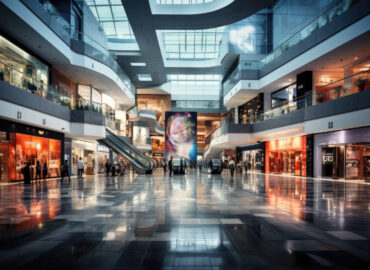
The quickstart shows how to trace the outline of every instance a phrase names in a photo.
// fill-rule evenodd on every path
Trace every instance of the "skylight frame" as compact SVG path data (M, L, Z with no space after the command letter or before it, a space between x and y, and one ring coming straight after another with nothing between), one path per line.
M121 1L119 0L85 0L87 4L104 31L108 39L128 41L135 41L136 39L130 24L128 20L127 15ZM121 11L117 13L115 10L117 7ZM117 15L122 14L118 18Z
M166 60L204 60L217 59L220 55L221 51L221 47L227 27L225 26L215 28L198 30L160 30L159 33L160 33L166 58Z

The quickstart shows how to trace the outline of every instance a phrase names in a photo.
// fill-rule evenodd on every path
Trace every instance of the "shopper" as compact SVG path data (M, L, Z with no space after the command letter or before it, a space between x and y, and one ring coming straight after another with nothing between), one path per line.
M111 167L111 164L109 159L107 159L107 161L105 165L106 171L106 176L109 176L110 171Z
M43 165L43 171L42 169L43 173L43 178L46 182L46 176L47 178L48 172L47 164L45 161Z
M112 164L111 169L111 173L112 177L115 177L116 173L116 168L115 164Z
M231 175L232 176L234 176L235 167L235 163L233 159L231 159L229 163L229 167Z
M116 175L119 176L121 175L121 168L119 163L117 161L115 168L116 166L115 171L116 169Z
M36 183L39 179L41 182L41 172L42 170L41 165L39 161L37 161L36 168Z
M165 174L167 170L167 166L166 161L164 158L162 161L162 165L164 172Z
M29 162L28 161L22 170L24 177L24 184L30 184L31 182L31 178L30 165L31 163Z
M248 171L248 162L246 161L245 160L244 165L245 173L249 172Z
M173 157L171 156L169 161L168 164L169 172L169 176L172 177L173 171Z
M61 181L63 181L66 176L68 177L68 181L70 181L69 169L68 164L68 160L65 160L63 166L62 165L62 170L61 177L62 175Z
M80 157L77 163L78 175L78 179L82 178L84 169L84 163L81 157Z

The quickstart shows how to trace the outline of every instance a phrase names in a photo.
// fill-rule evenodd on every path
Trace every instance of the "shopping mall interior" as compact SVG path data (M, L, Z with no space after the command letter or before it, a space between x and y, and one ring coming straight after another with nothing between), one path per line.
M7 0L0 0L0 269L173 269L217 270L226 269L370 269L370 90L370 2L365 0Z

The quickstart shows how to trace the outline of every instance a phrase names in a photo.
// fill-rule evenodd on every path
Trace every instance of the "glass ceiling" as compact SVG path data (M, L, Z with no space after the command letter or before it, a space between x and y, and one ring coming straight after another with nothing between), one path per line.
M171 4L169 5L176 4L182 4L186 5L193 4L203 4L212 2L215 0L156 0L156 4L160 5L167 4Z
M187 85L219 85L222 79L221 75L215 74L192 74L194 75L188 74L168 74L167 76L167 80L171 83Z
M161 30L160 33L161 33L167 60L178 59L214 59L219 57L220 53L220 47L224 32L225 26L216 28L200 30Z
M134 40L136 39L132 30L123 6L121 0L85 0L87 4L96 18L99 22L105 33L108 39Z

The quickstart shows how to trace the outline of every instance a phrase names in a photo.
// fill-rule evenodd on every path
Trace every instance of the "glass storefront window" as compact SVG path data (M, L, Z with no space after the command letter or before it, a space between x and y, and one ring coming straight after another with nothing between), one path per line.
M27 89L33 92L40 91L45 91L46 86L49 84L49 69L47 65L46 65L36 58L29 54L0 35L0 79L7 82L20 88Z
M246 167L246 165L248 170L261 172L263 169L264 158L263 157L263 150L259 149L255 149L257 150L251 150L243 151L243 166Z
M306 176L306 136L299 136L301 137L296 137L272 141L266 142L265 155L265 171L268 173L282 173L286 174L302 176Z
M17 133L10 133L10 138L9 142L1 141L0 144L0 159L2 153L8 153L7 158L8 159L2 158L0 163L1 175L1 181L11 181L23 179L22 169L28 161L31 163L31 178L36 178L36 165L38 160L42 167L45 162L49 173L48 177L55 177L60 176L61 158L61 148L62 144L60 140L51 139L43 137Z
M346 148L345 172L346 170L345 179L369 179L370 173L370 144L350 144Z

